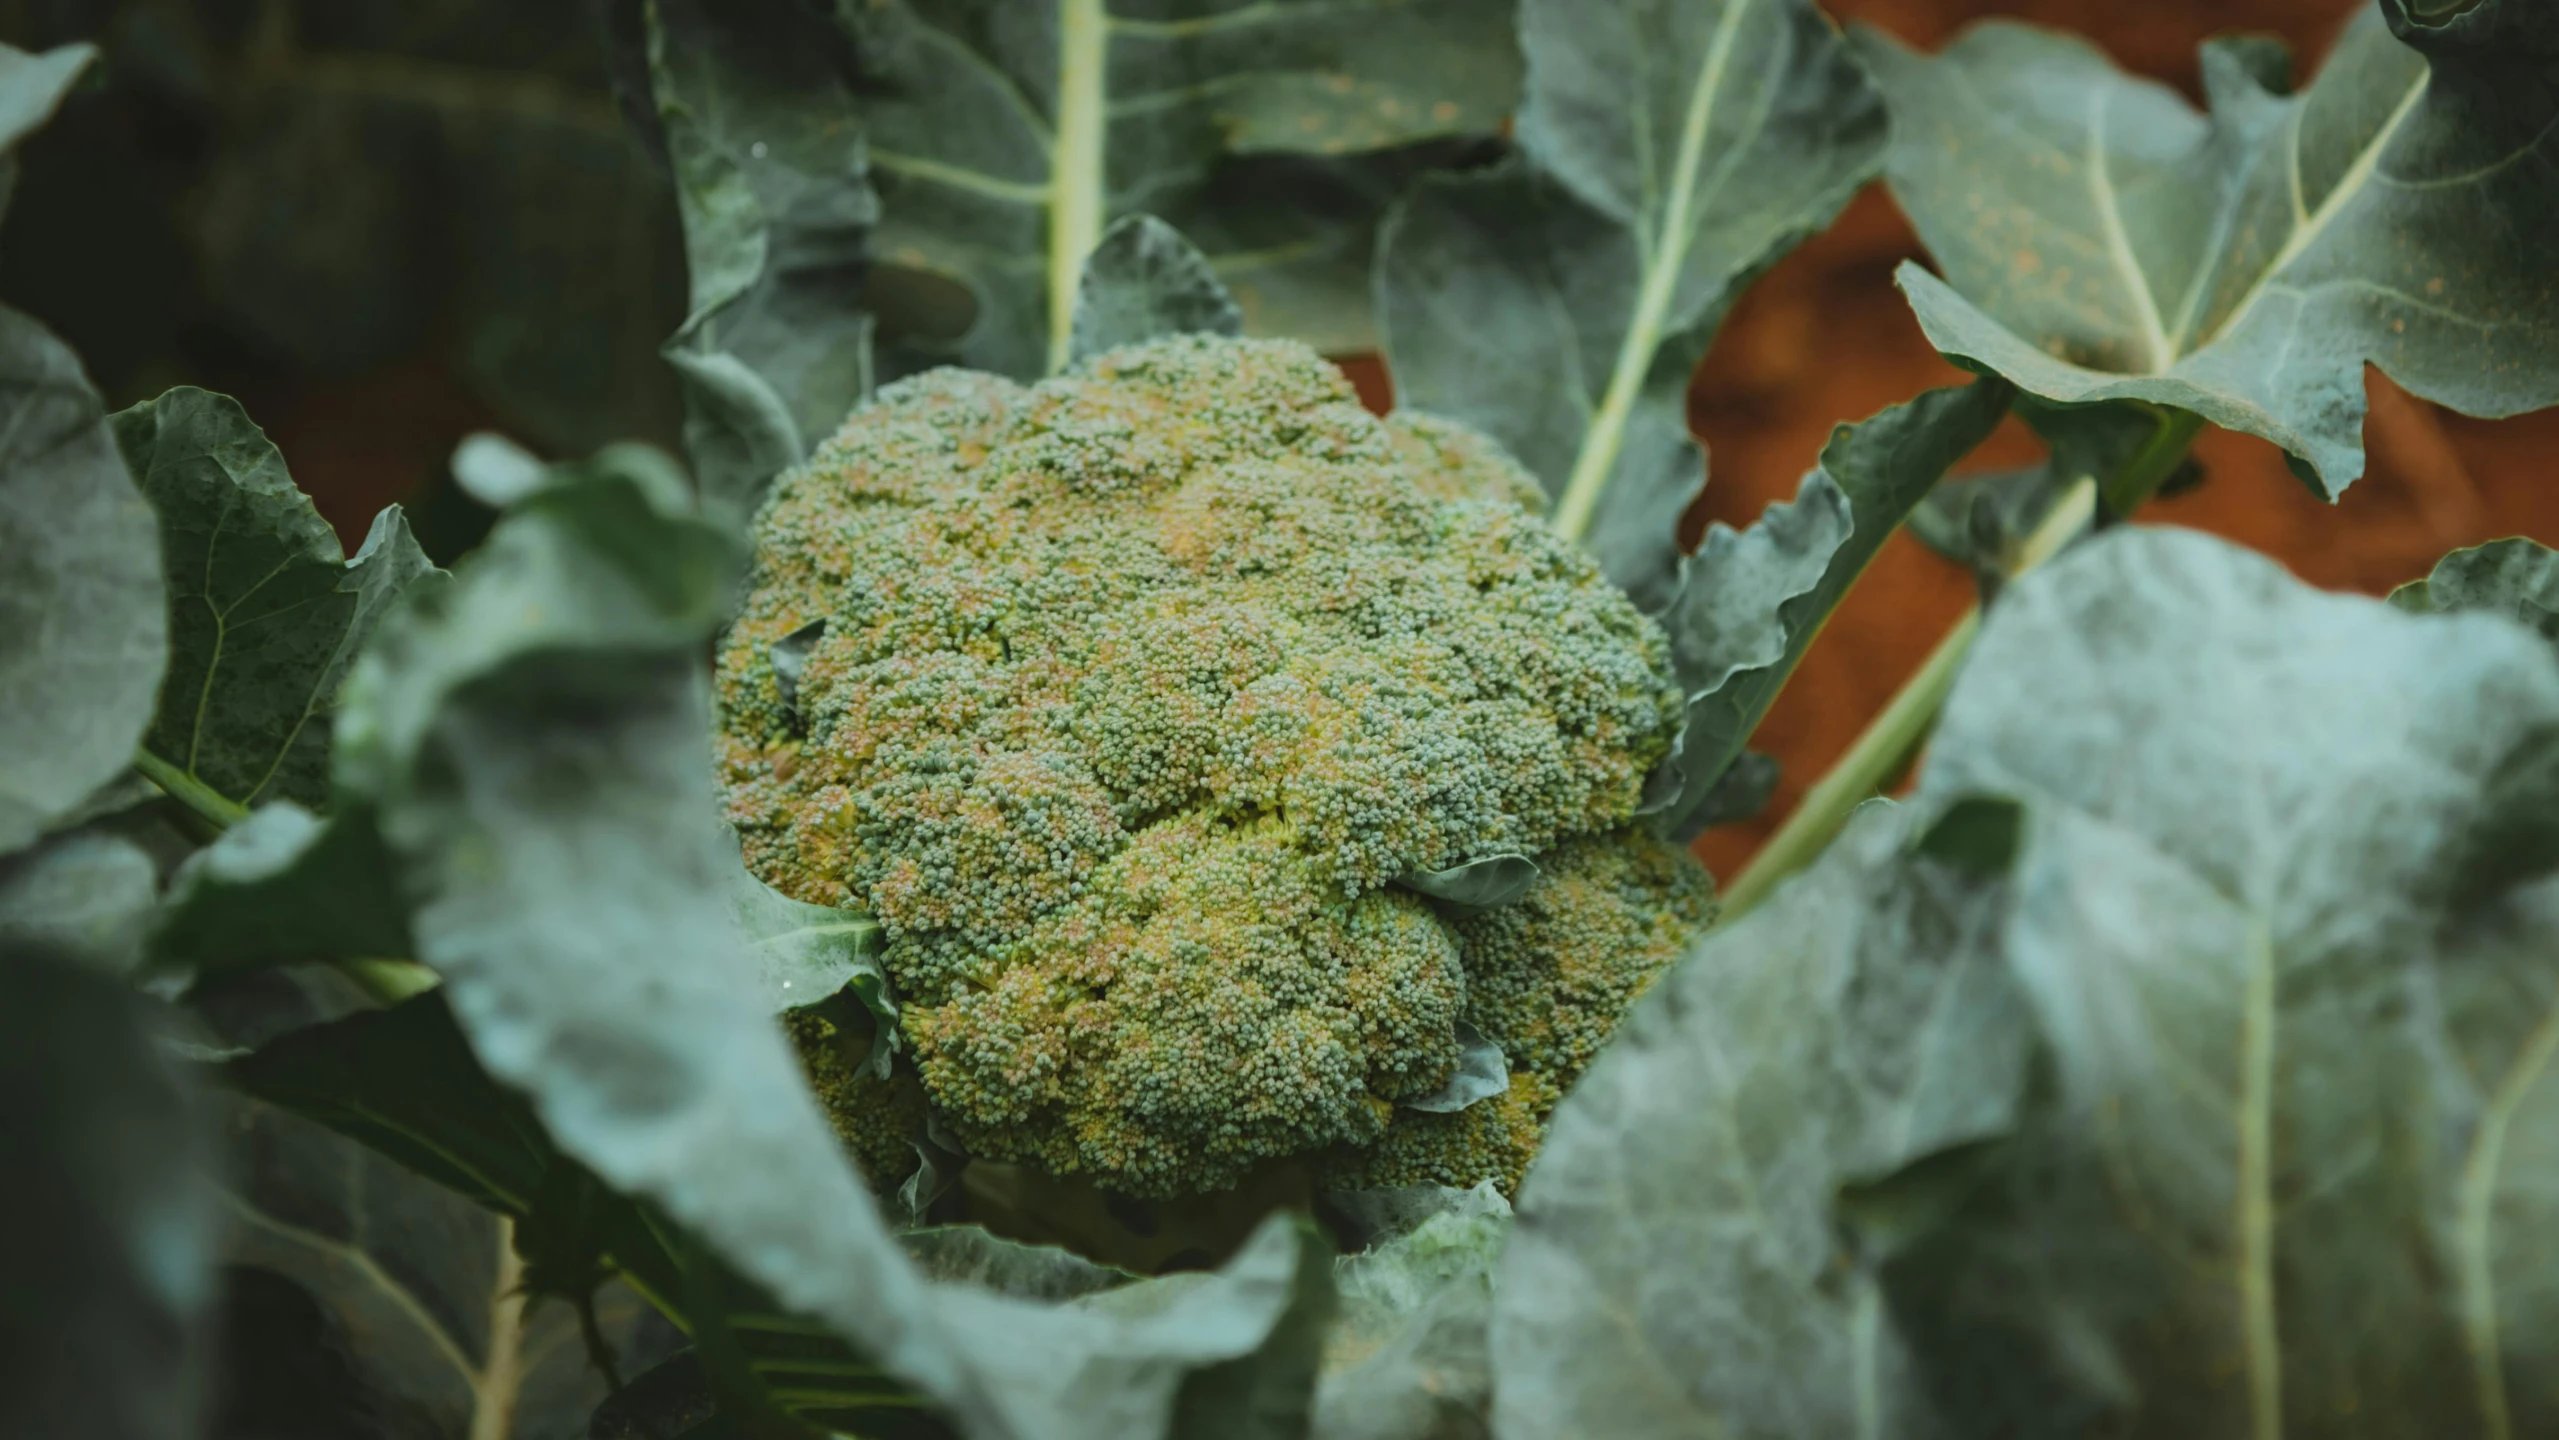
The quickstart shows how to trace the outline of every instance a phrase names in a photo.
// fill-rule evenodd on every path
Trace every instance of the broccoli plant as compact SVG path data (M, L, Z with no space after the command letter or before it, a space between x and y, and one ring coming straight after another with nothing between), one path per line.
M1926 56L1795 0L884 0L607 0L595 40L681 226L692 288L651 444L553 460L481 434L451 464L497 522L448 572L385 510L351 557L239 402L185 386L114 411L43 325L0 310L0 1147L36 1209L0 1243L7 1434L903 1437L2456 1436L2510 1440L2559 1428L2559 558L2528 536L2454 552L2386 600L2318 592L2230 542L2139 522L2207 426L2267 439L2331 502L2360 474L2364 369L2484 418L2559 405L2559 14L2536 0L2341 1L2342 35L2305 85L2263 39L2206 46L2203 112L2066 35L1993 21ZM1838 427L1789 502L1681 543L1705 467L1682 414L1690 377L1743 288L1880 176L1935 261L1900 274L1919 329L1973 377ZM1687 842L1766 804L1773 766L1748 746L1824 623L1903 525L1979 577L1981 599L1739 873L1710 878ZM0 155L15 156L98 56L0 50ZM2027 471L1961 473L2010 415L2049 447ZM1327 354L1382 352L1398 404L1372 414Z

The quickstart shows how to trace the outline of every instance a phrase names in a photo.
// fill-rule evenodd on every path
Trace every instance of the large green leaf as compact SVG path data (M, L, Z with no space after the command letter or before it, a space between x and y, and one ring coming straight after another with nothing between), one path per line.
M2118 530L2015 584L1995 609L1941 723L1918 787L1925 807L1990 793L2023 805L2005 957L2047 1037L2052 1078L2023 1127L2005 1182L1897 1291L1956 1434L2527 1436L2559 1427L2559 1183L2559 881L2559 808L2551 800L2559 727L2559 658L2533 633L2495 615L2411 616L2374 601L2309 591L2263 557L2187 531Z
M142 957L145 934L158 889L157 868L150 855L129 840L107 833L72 831L15 856L0 857L0 947L38 947L83 954L116 975L130 973Z
M2002 892L1961 862L1909 853L1910 815L1880 803L1860 812L1820 863L1730 928L1716 931L1647 994L1561 1107L1519 1196L1517 1219L1497 1278L1491 1338L1498 1434L1621 1437L1923 1435L1926 1406L1873 1267L1909 1230L1921 1227L1937 1173L1960 1176L1965 1158L2013 1124L2034 1043L2027 1012L1996 951ZM1892 1179L1925 1160L1922 1177L1893 1187L1902 1202L1845 1226L1833 1207L1844 1188Z
M145 771L166 788L237 814L266 799L288 799L316 809L328 800L328 733L338 692L356 653L394 603L416 586L443 577L419 549L398 506L382 511L355 557L346 558L333 530L289 477L281 454L233 398L183 386L111 417L123 459L157 513L169 606L169 665L157 716L144 740Z
M544 447L578 452L627 434L673 440L674 387L655 349L683 314L682 249L664 175L628 136L607 93L584 6L465 0L424 8L398 0L278 0L254 26L128 5L109 52L127 124L176 108L205 118L206 153L170 214L212 315L263 351L329 377L365 374L427 348L518 434Z
M2262 40L2214 41L2202 53L2210 114L2198 117L2167 87L2122 74L2083 41L2008 23L1982 24L1932 60L1871 31L1856 40L1894 115L1890 181L1946 278L1905 266L1901 280L1936 347L2056 402L2145 399L2273 440L2331 498L2361 474L2366 361L2416 393L2474 415L2506 415L2559 402L2559 298L2541 242L2559 216L2559 13L2534 0L2413 7L2391 0L2353 25L2306 92L2286 95L2282 52Z
M17 312L0 309L0 554L9 558L0 568L0 853L20 848L126 768L151 715L165 662L166 621L152 514L118 456L97 396L69 351L40 325Z
M394 617L359 664L339 726L339 782L374 805L412 906L417 956L445 976L444 993L489 1075L526 1093L559 1149L696 1236L797 1327L852 1342L859 1355L826 1364L870 1379L805 1398L839 1430L906 1423L924 1393L973 1436L1153 1436L1195 1422L1193 1433L1282 1433L1232 1428L1248 1410L1282 1424L1313 1383L1311 1322L1330 1294L1320 1253L1276 1218L1217 1274L1182 1277L1058 1309L925 1280L901 1253L811 1095L774 1018L730 906L714 821L704 644L725 616L739 558L725 529L692 516L652 469L613 456L561 470L517 505L449 587ZM914 1390L879 1385L874 1364Z
M690 314L664 350L687 390L685 439L712 515L742 524L773 475L804 458L870 389L871 319L862 299L871 233L880 213L842 68L842 42L811 7L788 0L647 0L647 50L658 119L675 172L691 276Z
M1715 524L1681 567L1679 588L1660 618L1671 635L1675 666L1690 700L1678 751L1657 778L1655 798L1674 833L1688 832L1821 627L1889 536L1954 463L1985 439L2006 412L2012 388L1995 378L1929 392L1853 426L1839 426L1793 501L1772 506L1746 531Z
M254 812L182 863L151 927L150 954L155 965L210 980L231 973L293 963L405 958L412 950L405 903L371 816L358 806L321 819L290 801L276 801Z
M2470 610L2485 610L2505 615L2535 630L2545 638L2559 644L2559 553L2529 538L2513 537L2450 553L2439 561L2427 578L2398 588L2389 598L2395 606L2418 613L2449 613Z
M213 1378L234 1434L317 1422L331 1412L360 1407L387 1429L426 1440L579 1440L610 1382L593 1362L578 1307L532 1290L515 1219L493 1213L312 1122L255 1102L241 1101L227 1130L233 1143L226 1310L234 1325ZM635 1374L665 1355L675 1332L633 1290L608 1283L591 1303L594 1340L620 1374ZM306 1329L280 1323L303 1307L321 1322ZM246 1270L281 1277L295 1288L281 1293Z
M184 1440L195 1432L195 1327L209 1297L216 1214L210 1117L157 1053L140 999L85 956L11 942L0 948L0 1163L14 1183L9 1222L0 1232L0 1432L13 1436L83 1436L111 1440Z
M1342 1312L1328 1339L1313 1433L1322 1440L1471 1440L1488 1434L1492 1377L1488 1341L1495 1264L1509 1229L1510 1206L1488 1182L1469 1192L1440 1188L1365 1193L1360 1199L1384 1199L1414 1208L1360 1252L1334 1262Z
M1876 169L1886 137L1880 100L1810 0L1524 0L1520 24L1528 74L1517 134L1523 158L1481 173L1432 178L1395 209L1380 240L1379 311L1400 403L1465 421L1504 442L1547 487L1559 528L1589 544L1630 594L1657 605L1672 583L1678 515L1702 483L1702 463L1684 423L1687 380L1739 290L1783 253L1824 226Z
M1024 378L1060 368L1070 355L1072 313L1083 264L1113 219L1139 210L1159 214L1203 246L1257 328L1336 341L1293 321L1291 298L1324 289L1321 272L1361 267L1380 195L1359 165L1255 164L1278 155L1343 157L1494 128L1516 96L1518 62L1505 0L1277 0L1240 6L1223 0L1068 0L1029 12L979 0L839 1L835 10L859 47L866 72L861 111L884 209L878 254L884 263L964 285L974 301L973 323L939 357ZM1218 173L1240 156L1239 184Z

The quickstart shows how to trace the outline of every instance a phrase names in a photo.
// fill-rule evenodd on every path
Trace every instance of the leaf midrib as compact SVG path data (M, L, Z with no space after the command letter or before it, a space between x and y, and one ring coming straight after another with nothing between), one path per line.
M1742 25L1754 0L1730 0L1692 85L1669 193L1654 234L1637 236L1645 269L1637 303L1621 342L1607 392L1579 451L1564 492L1553 509L1552 526L1567 538L1579 540L1586 532L1600 496L1614 470L1635 401L1652 366L1694 229L1692 214L1705 143Z
M2460 1189L2457 1236L2461 1265L2461 1306L2465 1340L2470 1356L2486 1440L2510 1440L2512 1425L2502 1371L2502 1343L2490 1239L2496 1184L2502 1172L2505 1138L2516 1113L2559 1055L2559 1002L2549 1008L2483 1111L2465 1162Z

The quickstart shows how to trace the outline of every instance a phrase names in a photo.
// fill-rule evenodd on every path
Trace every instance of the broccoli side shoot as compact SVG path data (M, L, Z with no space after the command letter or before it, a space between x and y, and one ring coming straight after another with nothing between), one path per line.
M1491 1016L1539 1053L1578 1054L1582 1005L1597 1039L1616 1018L1604 998L1545 1012L1515 995L1542 973L1492 930L1479 964L1466 939L1479 926L1391 884L1397 877L1503 852L1543 853L1627 823L1682 714L1664 637L1579 551L1523 508L1535 486L1488 441L1442 421L1368 416L1332 366L1295 343L1186 338L1113 351L1039 386L944 370L887 388L778 488L758 521L755 583L720 657L721 758L731 814L759 876L806 902L865 905L883 922L908 1045L929 1098L971 1152L1154 1197L1222 1188L1259 1160L1373 1147L1454 1070L1460 1015ZM1608 958L1557 960L1557 993L1623 997Z

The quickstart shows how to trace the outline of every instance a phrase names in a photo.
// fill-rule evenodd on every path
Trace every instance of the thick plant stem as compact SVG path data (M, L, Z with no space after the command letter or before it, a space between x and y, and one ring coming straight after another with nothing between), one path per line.
M1765 899L1778 883L1810 863L1836 834L1856 806L1879 792L1882 785L1907 762L1933 724L1981 627L1982 609L1977 603L1967 611L1845 753L1806 794L1801 803L1722 894L1718 924L1730 923ZM2019 575L2052 557L2085 528L2094 516L2096 485L2085 478L2062 497L2029 538L2010 573ZM2181 444L2158 471L2162 480L2184 453Z
M1834 836L1856 805L1873 795L1917 746L1942 704L1979 629L1982 613L1977 605L1968 610L1929 655L1921 667L1805 796L1788 818L1720 897L1718 924L1728 923L1758 904L1778 882L1810 863Z

